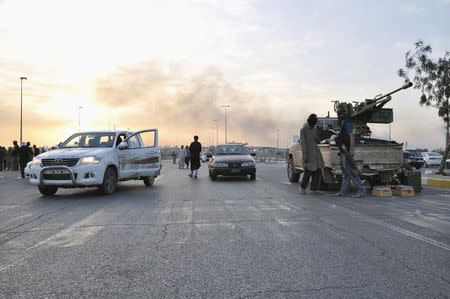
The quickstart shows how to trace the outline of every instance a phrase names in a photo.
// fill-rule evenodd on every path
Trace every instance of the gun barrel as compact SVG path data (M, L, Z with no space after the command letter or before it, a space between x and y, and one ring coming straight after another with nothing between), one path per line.
M411 82L409 82L405 84L401 87L397 89L386 94L379 97L375 98L376 100L380 100L389 96L401 90L409 88L413 86L413 83Z

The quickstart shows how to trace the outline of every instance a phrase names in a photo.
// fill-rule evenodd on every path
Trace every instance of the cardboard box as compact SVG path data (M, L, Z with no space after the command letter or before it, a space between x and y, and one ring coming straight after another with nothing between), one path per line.
M372 195L380 197L388 197L392 196L392 191L390 187L388 186L375 186L372 191Z
M401 185L397 185L399 186L395 186L395 188L393 192L394 195L400 196L404 196L408 197L409 196L413 196L415 195L414 188L411 186Z

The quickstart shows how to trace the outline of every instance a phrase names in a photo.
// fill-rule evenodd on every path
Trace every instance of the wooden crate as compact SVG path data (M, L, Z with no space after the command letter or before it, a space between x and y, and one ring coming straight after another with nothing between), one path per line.
M392 196L392 191L390 187L388 186L375 186L372 191L372 195L380 197L388 197Z
M415 194L414 189L412 186L402 185L397 185L399 186L395 186L395 188L393 192L394 195L401 196L405 196L407 197L416 195Z

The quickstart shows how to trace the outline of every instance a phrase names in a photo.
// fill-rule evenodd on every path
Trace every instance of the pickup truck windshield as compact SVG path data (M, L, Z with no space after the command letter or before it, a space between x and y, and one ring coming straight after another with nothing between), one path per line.
M115 137L115 133L79 133L73 135L62 144L59 148L107 148L113 146Z

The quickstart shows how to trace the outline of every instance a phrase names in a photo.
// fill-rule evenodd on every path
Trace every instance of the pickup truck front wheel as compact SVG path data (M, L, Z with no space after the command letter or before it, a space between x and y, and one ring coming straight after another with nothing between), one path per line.
M43 196L53 196L57 192L58 188L59 187L53 186L38 186L38 188L40 192Z
M99 188L102 193L106 195L111 194L116 190L117 184L117 176L116 172L112 167L108 167L105 171L102 184Z
M289 158L287 165L287 172L288 178L290 182L298 182L300 177L300 173L297 173L295 170L293 160L292 158Z
M145 177L144 176L143 181L145 185L145 186L149 187L153 185L155 180L155 177Z

